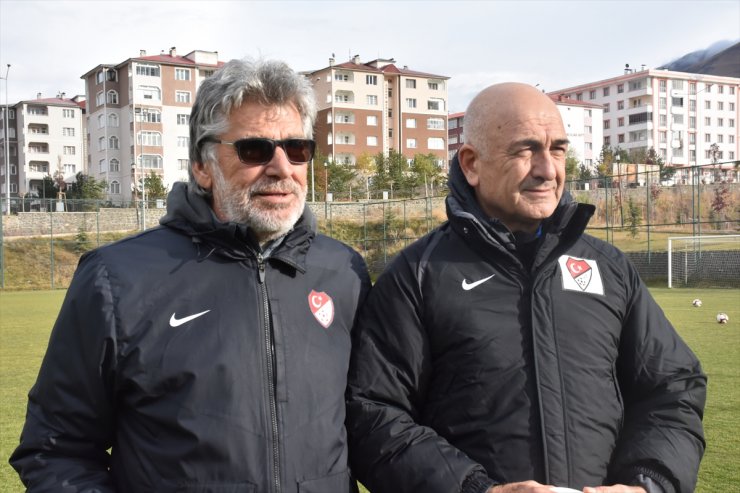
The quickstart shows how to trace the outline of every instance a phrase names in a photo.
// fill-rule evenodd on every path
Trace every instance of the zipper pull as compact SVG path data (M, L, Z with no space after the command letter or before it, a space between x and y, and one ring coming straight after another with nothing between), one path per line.
M259 282L260 284L264 284L265 280L265 264L264 259L261 253L257 254L258 268L259 278Z

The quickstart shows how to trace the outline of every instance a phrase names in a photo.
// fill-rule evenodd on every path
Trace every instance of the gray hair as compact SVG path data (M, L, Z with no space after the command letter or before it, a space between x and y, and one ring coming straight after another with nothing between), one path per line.
M193 163L216 163L215 143L210 141L228 130L230 113L246 102L253 102L268 106L295 105L302 119L305 138L312 138L316 112L315 96L308 80L303 76L293 71L285 62L274 60L263 60L235 59L228 62L211 76L205 79L199 87L190 117L190 133L189 156L190 160L189 177L191 183L199 194L206 196L211 193L197 185L192 169Z

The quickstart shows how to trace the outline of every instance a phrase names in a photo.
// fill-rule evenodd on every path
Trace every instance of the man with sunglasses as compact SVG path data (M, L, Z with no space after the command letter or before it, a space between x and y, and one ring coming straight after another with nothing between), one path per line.
M370 285L363 259L348 247L316 232L315 220L305 205L307 166L315 150L312 132L316 109L312 90L307 80L280 62L232 60L201 84L190 118L190 183L176 183L168 198L168 210L159 227L86 254L81 261L58 318L35 387L30 391L27 417L20 444L10 460L30 492L331 492L348 493L357 487L348 473L344 397L352 328L357 309Z

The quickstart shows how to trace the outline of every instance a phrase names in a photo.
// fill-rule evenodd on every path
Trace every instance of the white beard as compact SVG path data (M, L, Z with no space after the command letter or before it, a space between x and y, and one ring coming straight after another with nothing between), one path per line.
M222 220L244 224L254 231L261 244L284 235L293 228L303 212L307 191L305 187L301 187L292 179L278 180L264 175L246 189L237 187L226 181L217 163L211 163L213 182L213 192L214 203L219 204ZM295 199L286 204L271 204L253 197L255 193L268 190L294 194Z

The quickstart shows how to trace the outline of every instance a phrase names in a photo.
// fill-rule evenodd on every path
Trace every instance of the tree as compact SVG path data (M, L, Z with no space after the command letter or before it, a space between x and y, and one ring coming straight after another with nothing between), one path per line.
M345 194L358 174L350 166L334 162L329 162L325 172L328 172L328 191L336 195Z
M308 195L310 200L312 191L312 183L313 185L313 192L317 199L321 201L325 196L325 185L326 169L324 164L328 162L328 157L322 154L319 149L316 149L313 160L313 166L310 162L308 165L307 176Z
M730 204L730 192L728 187L725 183L714 189L714 196L712 200L711 207L716 216L719 222L724 219L724 211Z
M636 238L638 235L638 228L641 224L642 218L640 209L630 196L628 199L628 217L629 233L632 238Z
M427 154L416 154L411 165L411 178L414 188L425 186L425 192L424 196L428 196L427 189L433 182L440 183L442 175L441 170L437 164L437 158L433 153Z
M39 194L40 198L51 199L55 199L59 190L56 183L50 175L45 175L43 179L41 188Z
M76 174L75 182L69 185L67 191L67 199L78 199L101 200L104 198L104 193L107 187L105 181L103 180L98 181L93 177L80 172Z
M149 174L144 181L147 200L166 199L168 192L168 188L164 184L160 175L151 170Z
M579 161L575 150L571 147L567 150L565 163L566 181L571 181L579 179Z
M714 143L709 146L709 151L712 163L714 170L714 182L721 182L721 164L719 167L718 164L720 153L719 145L716 143Z
M668 166L666 164L660 155L655 149L656 148L651 147L647 152L645 158L645 163L651 165L659 165L659 173L660 181L664 181L672 179L675 174L676 170L674 167Z

